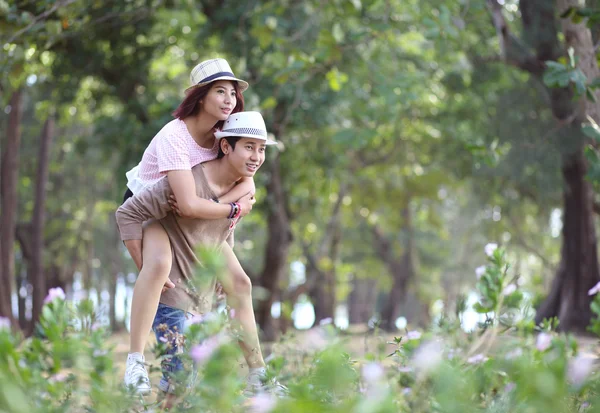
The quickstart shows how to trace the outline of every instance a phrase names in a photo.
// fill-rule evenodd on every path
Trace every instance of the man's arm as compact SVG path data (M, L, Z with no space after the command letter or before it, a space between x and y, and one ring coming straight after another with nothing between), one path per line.
M147 188L146 188L125 201L117 210L115 215L122 241L136 240L142 240L142 223L152 218L160 219L164 218L171 209L168 200L171 192L166 178ZM139 242L139 251L141 254L141 241ZM135 243L129 243L135 247Z

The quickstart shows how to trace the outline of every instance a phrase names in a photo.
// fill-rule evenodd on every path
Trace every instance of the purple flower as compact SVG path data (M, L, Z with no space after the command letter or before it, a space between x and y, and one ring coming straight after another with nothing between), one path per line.
M475 270L476 276L478 280L486 273L486 266L483 265L478 267Z
M410 373L414 371L414 368L410 366L402 366L398 368L398 371L402 373Z
M516 285L512 283L508 285L503 289L503 294L504 296L508 296L514 293L517 289Z
M11 323L9 318L4 317L0 317L0 330L4 329L9 330L11 326Z
M599 291L600 293L600 282L597 283L597 284L588 291L588 295L591 296L597 294Z
M226 341L226 337L220 334L208 338L198 345L193 346L190 350L190 356L195 362L199 364L203 364L211 357L215 350L219 348Z
M159 336L159 341L161 341L163 343L167 343L168 341L168 339L166 337L162 336L160 338Z
M580 387L585 382L592 371L594 366L594 359L591 357L587 357L580 355L574 359L569 362L568 371L568 378L576 387Z
M49 382L54 383L60 382L64 382L69 376L68 374L63 372L60 372L53 375L49 378Z
M406 336L408 340L419 340L421 337L421 332L414 330L416 331L412 331L408 332Z
M48 293L48 294L44 300L44 304L48 304L56 299L64 300L66 296L62 288L58 287L54 288L51 288Z
M426 373L435 369L440 363L442 361L443 347L442 343L438 341L430 341L418 347L413 357L413 364L418 371Z
M230 314L230 318L233 318L231 319L235 318L236 311L234 311L236 310L232 308L231 310L230 308L229 316Z
M249 400L250 407L250 411L254 413L267 413L273 410L277 403L277 399L273 395L261 392L255 396L250 399Z
M536 348L540 351L544 351L550 347L552 341L552 337L550 334L541 332L537 337L536 344Z
M197 324L201 324L204 320L204 319L203 315L193 315L188 321L187 319L187 324L190 325Z
M333 320L331 317L328 317L321 320L320 319L319 325L323 326L324 325L332 324Z
M516 388L516 384L513 382L508 382L504 388L504 392L506 393L509 393Z
M519 347L518 347L513 350L509 351L511 352L506 353L505 358L506 360L510 360L515 359L522 356L523 354L523 350Z
M488 257L492 257L495 251L498 247L498 244L496 243L488 243L485 247L484 249L485 253Z
M482 354L477 354L473 356L468 358L467 361L468 363L473 364L479 364L484 362L488 360L488 357L487 357Z
M365 364L362 369L362 377L366 382L371 384L380 381L384 374L384 369L380 364L375 362L370 362L372 363Z
M402 389L402 394L405 396L409 395L412 391L413 390L409 387L406 387Z

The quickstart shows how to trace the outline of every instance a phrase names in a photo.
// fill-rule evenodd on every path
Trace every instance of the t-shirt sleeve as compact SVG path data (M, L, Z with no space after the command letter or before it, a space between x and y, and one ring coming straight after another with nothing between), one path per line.
M157 142L156 151L157 161L160 174L161 173L173 170L191 170L191 166L189 148L186 144L185 139L172 133L161 137Z
M122 241L129 240L142 239L143 227L143 222L151 218L161 219L165 217L170 210L170 206L168 200L171 193L167 178L163 178L155 184L145 189L126 200L116 211L116 219Z

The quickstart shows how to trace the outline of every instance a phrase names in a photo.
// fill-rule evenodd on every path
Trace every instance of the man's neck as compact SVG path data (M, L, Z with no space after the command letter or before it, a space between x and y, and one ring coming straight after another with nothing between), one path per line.
M217 159L203 163L204 171L207 181L217 196L221 196L229 191L242 177L226 162L224 158Z
M218 121L219 120L214 117L205 113L201 113L197 115L185 118L183 121L186 125L188 131L198 145L207 148L212 148L215 140L213 128Z

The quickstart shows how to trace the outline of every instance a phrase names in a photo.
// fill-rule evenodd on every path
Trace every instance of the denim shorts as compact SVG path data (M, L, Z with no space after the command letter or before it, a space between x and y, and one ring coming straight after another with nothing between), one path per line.
M177 355L185 352L182 337L185 332L185 328L186 320L192 316L191 313L159 303L152 328L155 333L157 341L162 342L168 345L166 355L161 363L162 373L162 377L159 384L159 389L168 393L173 393L177 373L184 369L182 361ZM190 383L193 382L196 373L194 368Z

